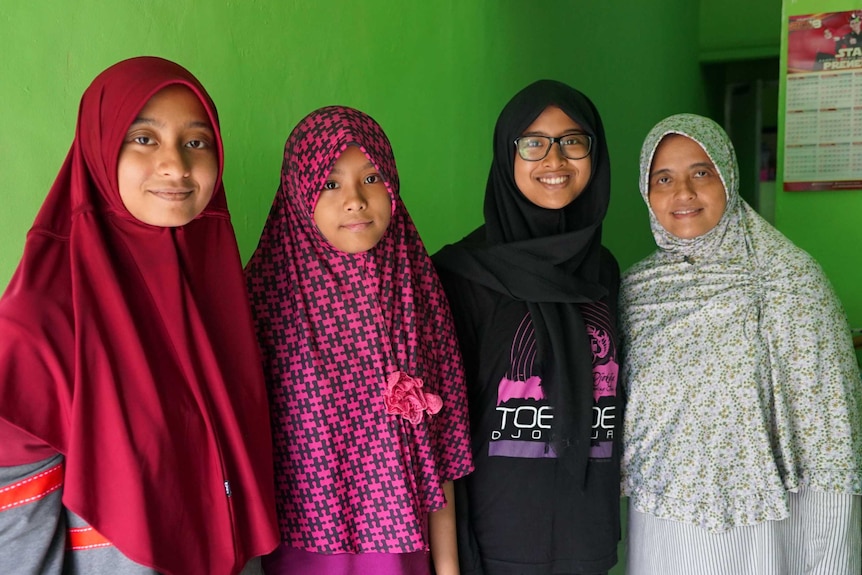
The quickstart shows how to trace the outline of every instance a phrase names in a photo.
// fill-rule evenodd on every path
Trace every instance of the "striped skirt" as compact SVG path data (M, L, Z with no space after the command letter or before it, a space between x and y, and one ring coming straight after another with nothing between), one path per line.
M652 515L639 512L629 505L628 545L626 575L862 575L862 496L800 490L799 494L789 492L790 516L783 521L770 521L756 525L739 527L726 532L714 533L690 524L656 518Z

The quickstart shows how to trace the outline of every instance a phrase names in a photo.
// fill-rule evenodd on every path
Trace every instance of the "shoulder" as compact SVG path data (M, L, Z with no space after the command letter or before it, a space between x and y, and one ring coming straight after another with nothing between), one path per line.
M468 259L467 255L470 249L484 244L484 226L478 228L457 242L445 246L430 257L432 261L443 286L448 295L453 290L459 291L480 286L465 277L462 272Z
M437 273L444 290L451 297L450 293L458 293L466 289L470 289L475 283L447 267L440 265L436 259L432 258Z
M478 308L485 307L489 302L494 301L502 295L446 267L439 266L435 260L436 269L442 286L455 313L475 312Z
M752 246L760 273L769 280L775 281L819 291L825 287L831 290L829 282L821 266L813 256L803 249L799 247L788 238L768 223L758 218L753 218L750 224L753 239Z
M607 302L613 315L616 316L617 310L617 301L619 296L620 282L620 270L618 262L613 254L605 246L601 246L600 274L600 283L608 291Z
M638 282L644 274L654 270L660 263L659 250L656 251L634 264L624 271L621 276L621 290L626 290L633 284Z
M457 242L445 245L431 257L435 265L438 269L445 268L457 272L463 264L463 259L466 253L475 248L480 247L485 245L485 231L484 226L480 226Z
M610 250L603 245L601 247L601 273L602 283L606 286L611 285L618 286L620 279L620 268L617 260Z

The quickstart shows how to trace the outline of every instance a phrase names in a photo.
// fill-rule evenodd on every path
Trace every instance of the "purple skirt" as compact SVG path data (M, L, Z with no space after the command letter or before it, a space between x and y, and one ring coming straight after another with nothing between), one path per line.
M270 554L262 558L262 564L265 575L430 575L430 553L423 551L408 553L369 553L353 554L347 553L326 555L289 547L283 544Z

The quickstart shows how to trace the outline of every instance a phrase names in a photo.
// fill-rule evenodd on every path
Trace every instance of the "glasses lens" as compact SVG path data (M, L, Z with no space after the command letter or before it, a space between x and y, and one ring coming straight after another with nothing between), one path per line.
M532 161L540 160L545 157L551 144L550 139L546 137L536 136L525 136L517 139L516 142L520 156L525 160Z
M581 133L572 133L564 136L560 138L560 143L563 153L567 158L574 159L580 159L589 155L591 147L591 139L589 135Z

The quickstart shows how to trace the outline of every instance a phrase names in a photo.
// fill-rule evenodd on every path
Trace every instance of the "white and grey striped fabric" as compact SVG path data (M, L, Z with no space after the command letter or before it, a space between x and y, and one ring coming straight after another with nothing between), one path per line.
M724 532L712 532L691 524L662 519L640 512L629 506L628 546L626 575L862 575L862 496L817 492L804 489L789 495L790 515L787 519L734 528Z

